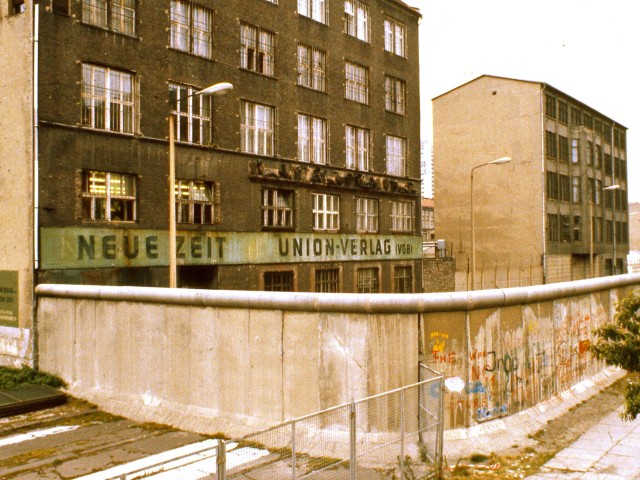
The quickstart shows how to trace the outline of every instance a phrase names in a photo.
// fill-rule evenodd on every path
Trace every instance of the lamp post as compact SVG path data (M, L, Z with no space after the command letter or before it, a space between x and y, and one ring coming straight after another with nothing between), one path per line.
M614 275L616 274L616 216L615 197L615 193L612 199L613 216L612 223L612 233L613 247L612 256L613 254L612 261L612 265L611 274ZM615 184L604 188L605 191L609 190L611 191L620 189L620 184Z
M169 276L169 288L177 288L177 270L176 247L176 221L175 198L175 115L172 111L169 116L169 172L168 176L169 196ZM233 84L226 82L221 82L198 91L186 97L201 95L221 96L233 89Z
M471 190L470 194L471 226L471 281L471 290L475 290L475 232L474 209L474 191L473 187L474 179L474 171L479 168L490 165L497 165L507 163L511 161L511 157L503 157L490 161L476 166L471 169L470 182L470 186Z

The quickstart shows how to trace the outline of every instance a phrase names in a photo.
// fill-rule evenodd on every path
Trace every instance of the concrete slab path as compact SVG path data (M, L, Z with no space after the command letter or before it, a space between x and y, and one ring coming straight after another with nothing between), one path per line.
M530 480L541 480L558 479L565 480L574 479L597 480L640 480L640 417L632 422L624 421L620 418L621 406L617 411L610 413L573 443L562 450L542 467L539 472L526 478Z

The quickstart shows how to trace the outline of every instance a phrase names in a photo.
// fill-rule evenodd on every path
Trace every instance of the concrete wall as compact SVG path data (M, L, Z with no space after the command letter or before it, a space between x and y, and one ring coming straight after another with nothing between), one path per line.
M423 287L424 292L428 293L437 292L450 292L456 290L455 278L456 270L456 259L452 257L436 258L430 258L424 257L422 263Z
M0 236L0 282L2 300L0 304L0 364L16 365L22 362L30 363L32 354L30 344L33 298L32 262L33 254L33 111L33 60L36 47L33 34L33 12L35 7L32 1L25 1L25 11L14 14L9 0L0 0L0 65L4 72L0 85L0 221L3 230Z
M418 381L418 359L446 373L446 429L469 427L524 410L603 370L588 352L593 328L611 318L616 300L640 285L640 274L533 287L458 293L398 295L374 295L178 290L144 288L43 285L37 286L39 368L62 376L69 384L69 391L111 411L141 420L162 422L197 431L238 435L312 412Z

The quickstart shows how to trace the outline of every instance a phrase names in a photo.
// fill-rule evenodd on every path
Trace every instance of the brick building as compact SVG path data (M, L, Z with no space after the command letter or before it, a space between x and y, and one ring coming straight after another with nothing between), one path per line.
M398 0L167 0L147 2L136 0L0 0L0 28L2 77L0 114L0 184L2 188L0 281L15 292L15 307L9 308L3 324L12 325L31 309L33 285L40 282L158 286L168 286L169 204L175 204L178 287L355 292L412 292L421 290L420 175L418 44L419 12ZM169 112L176 116L175 195L169 199ZM224 96L195 95L201 89L225 81L234 87Z
M629 247L626 127L588 105L545 83L484 75L433 99L434 129L435 221L439 237L451 243L457 266L457 289L471 288L471 171L476 170L473 186L476 260L475 289L558 282L612 274L615 257L616 273L626 273L625 260ZM510 157L512 161L499 165L486 165L503 157Z

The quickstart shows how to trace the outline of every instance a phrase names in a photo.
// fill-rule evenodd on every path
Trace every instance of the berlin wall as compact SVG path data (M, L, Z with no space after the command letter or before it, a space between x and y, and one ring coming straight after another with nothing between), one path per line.
M470 292L380 295L185 290L181 289L55 285L38 285L36 359L41 369L61 376L68 384L69 391L109 411L138 420L159 422L209 434L242 435L297 417L417 382L420 362L445 373L445 429L468 428L527 409L600 372L604 366L589 353L593 329L612 318L617 300L640 286L640 273L550 285Z

